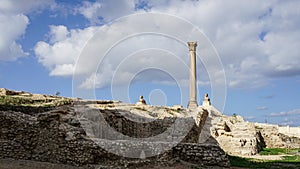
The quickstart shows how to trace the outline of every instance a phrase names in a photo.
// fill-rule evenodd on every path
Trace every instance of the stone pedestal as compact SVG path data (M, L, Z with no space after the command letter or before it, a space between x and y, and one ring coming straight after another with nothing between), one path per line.
M187 107L191 110L195 110L198 106L197 101L197 90L196 81L197 83L196 76L196 50L197 42L188 42L190 58L190 99Z

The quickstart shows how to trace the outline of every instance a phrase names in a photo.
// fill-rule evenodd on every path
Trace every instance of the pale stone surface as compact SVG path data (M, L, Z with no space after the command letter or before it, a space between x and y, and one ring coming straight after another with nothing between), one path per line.
M282 128L284 127L277 126L279 125L274 125L262 123L254 123L255 126L257 130L258 130L261 132L264 139L267 147L271 148L300 148L300 136L294 135L290 135L289 137L289 133L286 133L282 132ZM285 126L284 128L289 128L286 126Z
M290 137L296 137L300 138L300 126L296 127L285 126L281 126L273 124L261 123L255 123L255 127L256 126L259 128L273 128L273 130L279 133L286 135Z
M172 109L178 110L182 110L183 108L183 106L179 105L174 105L173 104Z
M51 98L47 98L45 95L39 94L33 94L31 98L34 100L44 100L49 99Z
M196 75L196 52L197 42L187 42L189 47L190 61L190 99L187 107L192 110L196 110L198 106L197 101L197 90L196 84L197 80Z
M19 92L10 90L4 88L0 88L0 96L13 95L17 95L18 94L23 92Z
M205 109L209 111L209 115L201 132L199 139L199 143L209 143L213 144L216 139L217 143L214 144L219 144L223 150L229 154L236 155L248 155L246 156L257 154L262 147L262 140L258 131L257 132L253 123L249 123L245 122L241 116L226 116L221 114L215 107L208 103L208 95L205 95L206 104L202 104L198 109ZM209 136L211 136L215 139L209 139Z
M254 127L253 123L239 122L233 123L229 120L224 120L224 119L219 122L215 132L214 135L216 139L224 150L225 151L230 154L237 155L254 155L258 153L263 147L263 141L259 138L261 138L260 133L255 130L255 125Z
M284 126L278 126L278 132L289 136L292 137L300 137L300 127L296 127Z
M202 106L198 107L198 109L205 109L209 111L209 116L206 121L199 138L199 143L210 142L210 139L207 139L209 135L213 136L224 151L230 154L241 156L248 156L257 154L263 147L282 148L300 148L300 136L298 136L298 127L291 128L287 126L283 127L282 126L266 124L258 123L245 122L241 116L227 116L223 115L215 108L211 105L210 100L207 93L204 98Z
M0 88L0 96L6 95L6 89L4 88Z

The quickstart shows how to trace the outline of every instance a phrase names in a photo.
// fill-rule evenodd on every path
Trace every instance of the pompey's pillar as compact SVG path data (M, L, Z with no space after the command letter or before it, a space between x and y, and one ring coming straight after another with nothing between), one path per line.
M196 75L196 52L197 42L188 42L190 58L190 99L187 107L191 110L195 110L198 106L197 101L197 87L196 82L197 84Z

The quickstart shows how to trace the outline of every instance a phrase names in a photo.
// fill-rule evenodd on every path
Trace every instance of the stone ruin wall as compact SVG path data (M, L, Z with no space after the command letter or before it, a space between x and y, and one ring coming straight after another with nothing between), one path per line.
M211 133L225 152L231 155L241 156L249 156L257 154L265 145L264 139L262 136L261 132L256 130L253 123L244 122L243 118L240 116L223 116L223 114L220 118L216 118L215 124L212 124Z
M200 131L195 126L181 144L180 143L176 146L160 155L141 159L136 159L121 157L108 152L90 139L82 128L80 123L75 117L76 112L70 107L64 109L41 113L34 115L24 112L4 111L0 111L0 122L1 126L0 135L0 158L7 158L31 160L65 164L78 165L97 164L107 166L120 166L133 167L153 164L162 165L171 165L180 161L184 161L199 166L205 165L218 166L229 166L228 158L222 149L218 145L204 144L196 144L194 134ZM113 122L122 121L122 128L115 127L118 130L122 129L121 133L130 134L136 137L139 135L138 126L131 122L125 120L117 114L110 112L107 117ZM146 130L158 132L171 124L175 119L163 119L162 121L152 122L157 126ZM101 143L113 149L115 145L119 145L120 141L104 139ZM152 147L155 152L155 148L169 144L168 142L147 142L147 147ZM123 148L127 148L134 149L136 144L129 140L121 141L127 144ZM144 136L149 136L149 132L145 132Z
M300 127L296 127L284 126L278 126L278 132L286 135L292 137L299 137L300 139Z
M273 124L259 123L255 123L254 122L255 126L263 128L273 128L277 130L275 131L279 131L277 132L285 135L286 135L290 137L299 137L300 139L300 127L297 127L283 126Z
M89 114L88 117L84 117L84 120L80 120L82 124L88 133L92 137L110 140L125 140L133 138L149 138L150 141L156 141L156 140L168 142L172 142L179 136L186 135L181 142L188 143L198 143L199 136L201 131L201 126L205 119L202 120L202 123L196 124L194 119L191 117L184 118L168 117L162 119L158 119L147 121L149 119L140 116L134 118L139 118L139 121L134 121L127 118L122 115L119 110L110 110L88 109L80 114ZM108 129L109 128L123 134L117 136ZM150 139L155 136L155 140ZM106 123L108 125L101 125Z
M266 145L266 147L277 148L300 148L300 135L298 134L297 133L297 129L298 131L300 130L299 127L280 126L276 125L261 123L254 123L255 126L257 130L259 130L261 132Z

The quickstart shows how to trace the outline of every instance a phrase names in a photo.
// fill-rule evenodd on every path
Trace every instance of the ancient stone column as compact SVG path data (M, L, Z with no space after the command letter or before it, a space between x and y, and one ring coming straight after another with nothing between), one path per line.
M190 99L188 105L188 109L190 109L192 110L197 108L198 107L197 100L197 88L196 81L197 83L196 76L196 52L197 42L188 42L190 58Z

